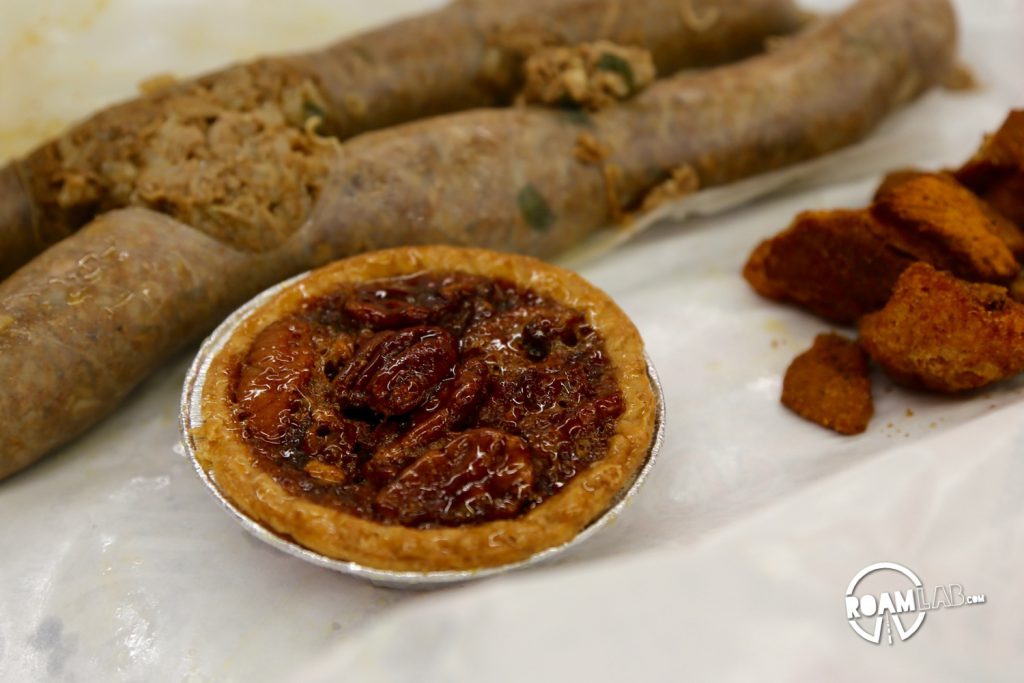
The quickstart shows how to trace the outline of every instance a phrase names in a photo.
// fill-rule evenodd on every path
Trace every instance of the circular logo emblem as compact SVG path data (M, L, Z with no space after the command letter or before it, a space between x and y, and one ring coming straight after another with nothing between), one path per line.
M847 618L852 629L861 637L871 643L879 644L884 633L888 643L892 645L894 632L900 641L906 640L919 630L927 614L918 608L918 589L923 589L923 584L916 574L905 566L890 562L881 562L865 567L852 578L847 589L845 599Z

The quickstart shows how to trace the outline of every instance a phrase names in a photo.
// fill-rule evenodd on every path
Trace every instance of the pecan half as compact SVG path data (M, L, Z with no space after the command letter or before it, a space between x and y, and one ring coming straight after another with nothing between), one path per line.
M402 472L397 479L383 488L376 497L375 506L384 515L394 518L404 525L416 525L427 521L450 525L513 517L520 512L530 497L533 481L532 457L528 446L521 438L493 429L483 428L467 431L457 436L443 448L428 451Z
M410 428L401 437L374 453L366 467L367 476L372 482L383 483L392 480L401 470L413 460L420 449L468 419L483 396L486 384L487 370L483 362L472 358L459 368L454 379L446 383L436 395L413 414Z
M312 330L308 323L295 319L272 323L257 336L241 368L236 393L240 418L244 420L247 431L254 437L269 443L281 443L301 422L297 414L304 404L301 392L309 380L317 356L311 342Z
M389 296L385 289L378 292L357 291L356 295L347 300L344 305L345 312L356 321L376 329L391 329L426 323L432 314L429 308L397 297Z
M335 383L337 396L342 405L370 408L384 415L398 415L408 413L424 402L441 381L452 372L457 360L456 341L450 333L441 328L423 326L405 329L399 332L386 331L376 334L360 346L351 362L336 376Z

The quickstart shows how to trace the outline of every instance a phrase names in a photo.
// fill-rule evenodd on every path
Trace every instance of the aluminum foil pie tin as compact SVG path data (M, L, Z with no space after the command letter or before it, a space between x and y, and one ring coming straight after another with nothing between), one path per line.
M641 487L652 468L663 443L665 426L665 411L663 390L650 358L645 354L648 375L655 395L656 419L654 434L644 463L634 481L609 508L572 539L564 544L548 548L518 562L475 570L432 571L426 572L384 570L329 557L308 549L292 540L276 533L249 517L222 494L212 474L206 471L198 461L193 434L202 423L202 395L207 373L212 360L243 321L280 292L306 277L309 273L304 273L265 290L233 313L204 341L186 376L180 406L180 430L185 450L198 476L222 507L247 531L260 540L279 550L316 565L342 573L368 580L377 585L394 588L423 589L470 581L536 565L562 556L595 534L619 515Z

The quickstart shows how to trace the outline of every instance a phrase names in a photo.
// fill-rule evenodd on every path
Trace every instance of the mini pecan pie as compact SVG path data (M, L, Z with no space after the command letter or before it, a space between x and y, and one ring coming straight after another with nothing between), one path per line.
M202 422L192 435L196 457L226 498L252 519L322 555L392 571L464 570L509 564L568 541L609 508L636 477L646 459L654 433L656 406L639 335L630 321L608 297L576 275L530 258L470 249L423 247L375 252L332 264L285 288L243 320L212 359L202 391Z

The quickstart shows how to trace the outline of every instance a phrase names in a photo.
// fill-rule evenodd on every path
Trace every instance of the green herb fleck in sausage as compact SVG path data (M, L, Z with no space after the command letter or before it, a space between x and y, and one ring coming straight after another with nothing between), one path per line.
M533 229L539 232L545 232L551 227L555 220L555 216L544 198L534 186L528 183L520 191L517 196L517 201L521 214L528 225Z

